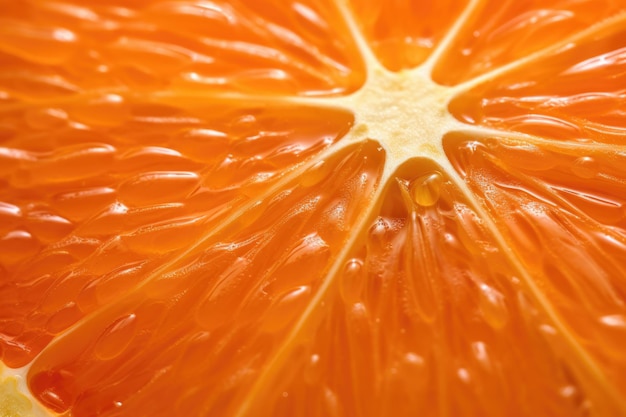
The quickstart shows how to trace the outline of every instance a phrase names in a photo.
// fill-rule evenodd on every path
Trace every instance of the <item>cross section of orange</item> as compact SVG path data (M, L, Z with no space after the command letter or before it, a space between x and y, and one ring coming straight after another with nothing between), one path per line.
M0 2L0 414L10 416L318 416L621 416L626 414L626 4L623 0L503 1L291 0L25 0Z

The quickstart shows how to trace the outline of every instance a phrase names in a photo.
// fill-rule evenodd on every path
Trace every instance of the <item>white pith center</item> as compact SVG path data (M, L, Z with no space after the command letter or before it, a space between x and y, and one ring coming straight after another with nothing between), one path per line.
M452 88L439 85L432 81L428 75L418 70L398 72L390 72L381 68L376 68L362 88L352 95L337 99L341 104L351 110L355 116L354 126L350 136L352 140L373 139L380 143L387 153L388 165L395 167L414 157L425 157L441 163L445 158L442 143L443 136L461 124L448 112L448 104L454 92Z

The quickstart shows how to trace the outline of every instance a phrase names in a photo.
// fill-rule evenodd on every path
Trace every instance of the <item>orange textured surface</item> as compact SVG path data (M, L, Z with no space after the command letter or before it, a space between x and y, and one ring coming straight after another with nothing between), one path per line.
M402 1L388 0L212 1L170 0L95 1L0 0L0 359L9 368L26 368L31 395L53 412L68 416L537 416L620 416L626 410L626 1ZM457 122L445 136L431 139L445 160L410 154L396 167L377 136L350 142L358 114L339 100L367 86L373 58L389 71L407 74L419 65L435 83L456 89L447 109Z

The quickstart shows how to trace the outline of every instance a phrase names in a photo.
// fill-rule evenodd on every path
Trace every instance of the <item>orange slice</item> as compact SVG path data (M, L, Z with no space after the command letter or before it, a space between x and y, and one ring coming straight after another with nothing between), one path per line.
M620 1L491 2L487 0L420 2L357 0L241 1L139 0L106 2L27 0L21 8L0 0L0 358L0 414L15 416L465 416L618 416L626 414L626 173L624 75L626 4Z

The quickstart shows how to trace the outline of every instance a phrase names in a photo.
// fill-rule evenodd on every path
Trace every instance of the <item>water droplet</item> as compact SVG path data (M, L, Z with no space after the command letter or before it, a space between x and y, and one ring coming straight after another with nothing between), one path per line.
M442 175L435 171L434 173L423 176L414 181L412 185L411 195L415 203L424 207L428 207L436 204L439 199L441 193L441 189L444 181Z
M369 245L374 249L382 249L387 247L390 243L390 237L392 229L392 226L388 220L382 217L378 217L372 226L369 231Z
M347 262L344 269L344 273L341 278L340 294L346 303L351 304L361 301L366 282L366 276L362 260L354 258Z
M508 315L503 295L493 288L484 283L479 285L480 294L479 301L479 307L482 314L485 319L490 326L495 329L499 329L503 327L507 321Z
M470 381L470 375L466 368L460 368L457 370L457 374L459 378L462 381L466 383L469 383Z
M313 385L317 385L321 382L322 378L322 369L320 355L318 354L312 354L309 359L306 367L304 373L304 380L309 384Z
M575 160L571 170L578 176L585 179L589 179L594 177L598 174L599 165L597 161L593 158L588 156L584 156L579 158Z
M424 364L424 360L421 356L417 354L412 352L409 352L405 354L404 358L407 363L414 365L422 365Z
M611 327L618 328L626 329L626 317L622 315L607 315L600 318L600 321L604 324Z
M58 28L53 30L52 37L54 39L61 42L72 42L76 41L77 37L74 33L70 31L65 29Z
M547 335L552 336L557 334L557 330L554 327L547 324L542 324L539 326L539 330L543 333Z
M487 351L487 347L485 343L481 341L477 341L472 343L471 345L474 356L478 361L480 363L486 367L490 367L490 361L489 356Z
M358 318L366 318L368 314L366 306L363 303L359 302L354 304L353 303L351 310L352 316Z
M559 391L561 395L562 396L566 398L571 398L576 395L577 391L576 387L572 385L568 385L563 387Z
M331 417L336 417L341 415L338 397L336 393L328 387L326 385L323 390L323 403L325 411L324 415Z

